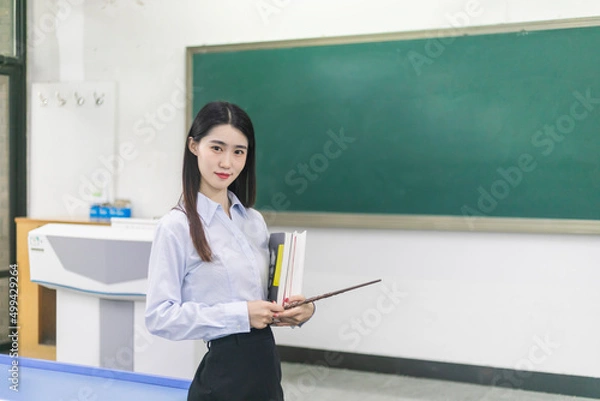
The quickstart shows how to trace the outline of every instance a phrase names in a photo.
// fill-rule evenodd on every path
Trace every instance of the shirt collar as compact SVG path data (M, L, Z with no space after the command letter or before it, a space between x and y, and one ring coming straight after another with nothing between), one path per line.
M198 191L197 208L200 216L206 225L210 224L217 210L222 208L220 204L210 199L203 194ZM232 205L232 210L237 212L240 215L245 218L249 217L248 216L246 209L241 202L233 192L228 191L228 196L230 201Z
M237 211L242 217L247 218L248 216L246 208L244 206L238 198L233 192L229 191L228 190L228 195L232 205L232 209Z

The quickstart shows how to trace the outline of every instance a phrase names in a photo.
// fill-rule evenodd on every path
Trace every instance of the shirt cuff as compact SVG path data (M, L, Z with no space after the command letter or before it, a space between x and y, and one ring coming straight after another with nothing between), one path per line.
M228 303L224 305L225 307L224 316L230 317L227 322L227 326L231 328L232 332L250 332L250 325L248 313L248 309L247 302L243 301L238 302Z

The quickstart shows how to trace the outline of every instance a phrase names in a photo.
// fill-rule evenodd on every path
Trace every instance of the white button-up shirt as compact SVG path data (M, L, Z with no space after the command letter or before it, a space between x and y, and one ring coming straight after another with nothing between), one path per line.
M213 257L212 263L202 261L192 244L187 217L181 210L173 209L161 219L157 227L150 255L146 304L146 325L151 333L172 340L202 339L208 341L231 334L250 331L247 301L266 300L269 258L268 247L269 234L262 215L254 209L246 209L234 194L229 191L231 220L220 205L199 192L197 207Z

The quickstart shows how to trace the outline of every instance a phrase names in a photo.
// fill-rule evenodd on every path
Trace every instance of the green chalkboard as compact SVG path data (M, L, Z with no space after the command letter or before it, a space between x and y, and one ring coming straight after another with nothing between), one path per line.
M395 39L331 44L295 42L214 48L208 47L188 49L192 95L191 116L206 102L219 99L237 103L249 113L257 130L259 187L257 208L296 212L329 212L370 214L510 217L600 220L600 27L575 28L414 39Z

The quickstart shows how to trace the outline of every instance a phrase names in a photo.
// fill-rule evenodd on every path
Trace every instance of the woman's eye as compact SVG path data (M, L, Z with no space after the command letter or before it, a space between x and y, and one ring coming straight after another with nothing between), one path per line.
M246 153L242 150L237 150L236 149L235 154L239 155L243 155Z
M212 149L216 151L220 151L221 149L221 147L217 146L212 146Z

